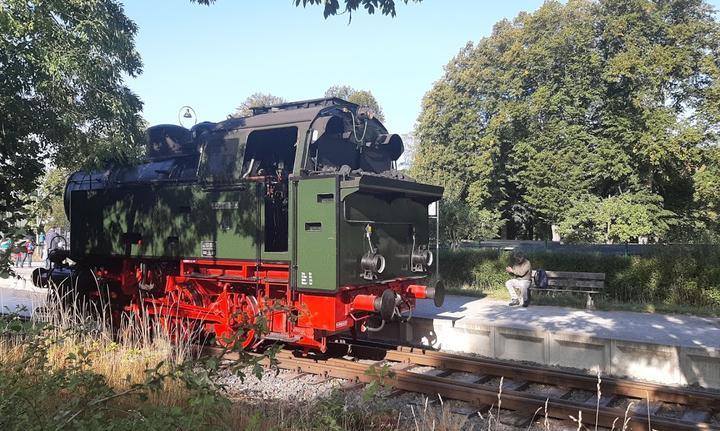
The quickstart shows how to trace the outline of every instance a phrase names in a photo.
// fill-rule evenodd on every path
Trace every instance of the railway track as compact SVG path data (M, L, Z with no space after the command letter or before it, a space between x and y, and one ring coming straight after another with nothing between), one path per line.
M583 374L413 348L354 342L331 344L330 354L316 357L304 357L288 350L282 351L276 358L278 368L364 383L380 380L395 390L414 392L467 402L479 411L498 410L498 403L504 411L513 410L516 417L527 417L526 425L535 417L544 417L546 409L549 417L562 420L581 417L584 425L621 429L626 420L629 429L641 431L661 430L720 430L720 393L605 377L600 378L600 397L598 401L598 377Z

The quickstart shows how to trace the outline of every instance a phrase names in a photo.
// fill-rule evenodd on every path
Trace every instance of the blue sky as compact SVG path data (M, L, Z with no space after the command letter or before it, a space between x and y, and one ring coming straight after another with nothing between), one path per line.
M139 25L136 43L144 63L143 74L127 83L144 101L144 116L151 124L177 123L178 109L186 104L194 107L200 121L218 121L223 119L249 95L255 92L267 92L293 100L322 97L326 89L335 83L372 91L384 109L386 126L393 132L404 133L411 130L420 111L422 97L442 75L444 66L469 40L474 42L490 34L494 23L504 18L511 19L521 11L534 11L542 4L541 0L484 1L478 0L424 0L421 4L399 5L397 18L355 13L349 26L347 16L332 17L325 20L319 7L295 8L290 0L218 0L212 7L201 6L186 0L125 0L126 14ZM717 9L720 0L711 1Z

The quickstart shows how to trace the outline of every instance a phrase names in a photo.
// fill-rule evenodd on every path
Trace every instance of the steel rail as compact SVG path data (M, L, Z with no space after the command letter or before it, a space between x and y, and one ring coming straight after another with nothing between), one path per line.
M538 410L544 413L546 402L548 415L552 417L567 420L572 416L577 417L581 411L584 424L594 424L597 414L597 424L604 427L621 426L626 415L626 410L616 408L590 405L584 403L530 394L519 391L504 389L499 396L498 389L472 383L468 383L445 377L426 375L403 370L396 370L385 376L368 372L370 366L349 360L332 358L323 360L295 357L286 354L282 354L275 358L278 367L304 373L318 374L327 377L341 378L357 382L368 383L379 380L393 388L435 396L439 394L445 398L464 401L479 406L497 406L500 400L502 408L530 413ZM627 418L630 429L638 431L661 431L720 430L705 422L690 422L677 419L655 416L648 417L640 412L628 411Z
M375 343L335 343L330 346L344 355L374 360L371 364L329 356L307 357L297 356L290 350L281 351L274 359L274 365L282 369L349 380L358 383L369 383L379 381L395 389L464 401L481 408L497 407L499 400L502 408L530 414L538 411L544 416L546 405L548 416L566 421L582 412L583 424L598 424L604 427L621 427L626 418L631 430L650 431L720 430L719 426L699 420L688 420L659 416L638 407L649 407L644 403L628 411L624 409L591 402L566 400L558 396L537 395L506 387L501 390L478 383L488 376L557 386L568 389L578 389L595 393L597 389L597 378L588 375L529 366L413 348L382 345ZM619 379L602 377L603 396L616 395L643 399L645 403L658 401L681 404L686 408L700 408L708 411L707 417L720 407L720 394ZM443 375L438 376L414 373L401 364L432 367L446 371L459 371L478 374L478 382L462 382ZM223 349L205 346L205 352L224 353ZM378 370L377 366L389 366L387 371ZM393 369L394 363L402 366Z
M405 362L449 370L497 376L503 376L507 379L511 379L558 386L595 392L597 391L598 377L584 374L482 358L477 358L417 348L398 346L384 346L380 344L351 343L347 345L353 354L383 355L383 359L399 362ZM663 385L601 376L601 388L603 392L629 397L645 399L649 398L651 402L664 402L688 405L705 409L720 408L720 393L687 388L681 388Z

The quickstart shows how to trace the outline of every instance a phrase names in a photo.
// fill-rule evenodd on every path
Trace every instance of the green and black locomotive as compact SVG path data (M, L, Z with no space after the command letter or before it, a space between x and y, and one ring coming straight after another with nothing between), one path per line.
M436 305L442 304L442 286L431 285L429 271L434 257L429 247L428 205L442 197L441 187L418 183L396 171L396 161L404 151L401 136L390 134L371 112L341 99L329 98L255 108L252 116L198 124L189 130L176 125L159 125L147 129L147 161L134 166L109 166L103 171L75 173L68 178L64 199L72 234L68 256L76 263L73 271L94 274L74 284L91 296L98 285L109 291L116 310L149 310L177 337L195 330L214 335L220 344L235 340L243 325L264 315L268 323L268 333L243 332L238 341L248 348L268 338L324 351L328 338L352 330L371 330L412 310L417 298L435 298Z

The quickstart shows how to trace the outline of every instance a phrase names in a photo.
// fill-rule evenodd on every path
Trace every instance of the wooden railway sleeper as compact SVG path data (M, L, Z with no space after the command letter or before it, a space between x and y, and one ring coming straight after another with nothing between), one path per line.
M385 381L397 389L434 395L438 394L444 397L485 405L496 403L498 390L445 378L418 374L406 371L396 371L392 377L386 377ZM296 366L305 371L317 373L329 372L333 377L348 379L354 378L367 383L377 378L366 374L367 366L345 360L330 359L324 362L295 358L291 359L279 359L279 366L283 368ZM616 408L602 407L596 412L595 406L554 398L548 400L548 412L551 417L566 419L571 415L576 416L579 410L587 420L593 420L597 413L598 425L610 427L615 419L624 417L626 411ZM513 410L524 411L532 410L545 404L546 397L509 390L503 390L502 398L503 407ZM716 430L720 429L705 423L684 421L661 417L651 417L652 428L658 430ZM647 431L647 416L634 413L629 419L633 430Z

